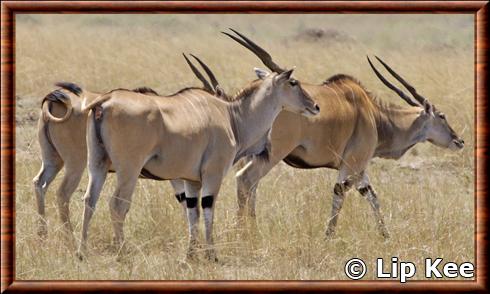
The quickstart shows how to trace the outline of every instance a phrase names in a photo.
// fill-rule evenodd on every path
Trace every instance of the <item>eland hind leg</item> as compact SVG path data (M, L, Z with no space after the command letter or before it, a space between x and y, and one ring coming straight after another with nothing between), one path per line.
M77 254L80 260L86 253L89 225L92 217L109 169L111 163L104 147L97 137L95 131L95 124L92 119L89 120L87 134L88 156L88 165L89 179L87 189L83 199L85 204L84 208L83 221L80 245Z
M345 197L345 193L362 180L366 167L373 156L376 144L376 138L372 122L369 117L361 117L356 128L356 132L363 133L367 136L362 140L356 137L351 137L342 155L342 160L339 169L338 178L334 188L332 208L326 231L327 238L334 236L339 214L342 208Z
M110 164L106 158L101 158L100 157L101 161L91 164L89 158L88 170L89 168L89 180L87 190L85 194L83 199L85 204L84 208L83 221L80 245L78 251L80 260L86 252L86 245L88 237L88 231L90 222L92 217L104 183L107 175Z
M40 170L33 180L34 191L36 197L38 216L38 223L37 232L40 237L47 237L47 223L45 217L45 198L46 192L49 186L63 166L63 161L59 154L49 141L46 132L47 125L40 125L38 133L39 142L41 149L42 161L42 165Z
M357 185L361 180L363 176L365 167L370 157L365 156L363 161L359 156L353 156L352 153L347 153L339 170L339 173L337 181L334 187L331 213L328 222L326 233L327 239L335 234L335 230L340 212L344 202L346 194L352 187Z
M376 226L381 235L386 239L390 238L389 237L389 233L386 227L383 216L380 211L380 206L378 200L377 194L376 193L370 184L369 178L365 172L363 178L360 184L357 188L357 190L369 203L374 213L376 221Z
M333 194L332 207L327 227L326 234L327 237L330 237L334 235L336 226L338 221L338 217L343 205L345 199L345 195L351 188L353 183L351 179L338 176L340 177L334 187Z
M50 184L54 179L63 166L62 161L55 161L53 162L43 162L41 168L39 172L33 180L34 189L36 197L37 204L38 218L38 223L37 232L40 237L46 237L48 231L47 226L47 222L45 216L45 198L46 192Z
M67 162L65 164L65 174L61 184L57 192L57 201L59 213L59 217L64 228L65 234L69 240L74 241L73 236L73 231L72 224L70 218L70 211L69 206L71 197L78 186L80 182L83 172L85 168L85 163L78 164L74 164Z
M109 201L111 220L114 232L114 245L120 250L124 244L124 222L131 205L132 197L141 169L143 166L143 161L137 162L129 162L129 161L116 169L117 177L117 184L116 189ZM138 166L141 168L134 168L134 166Z

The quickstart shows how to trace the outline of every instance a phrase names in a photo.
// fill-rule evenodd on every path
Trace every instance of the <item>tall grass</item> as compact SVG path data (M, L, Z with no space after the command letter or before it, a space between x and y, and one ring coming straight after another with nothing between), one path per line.
M365 260L369 268L366 279L374 278L374 266L378 256L388 260L394 255L422 266L424 258L442 257L445 261L474 262L474 148L473 17L469 15L17 15L16 36L16 279L346 279L342 268L348 259L358 257ZM319 83L335 73L345 73L356 77L382 100L404 103L376 79L365 59L367 54L380 56L404 76L426 97L445 113L452 125L467 142L465 150L455 153L427 144L420 144L398 161L374 159L368 171L373 185L378 193L391 238L385 242L377 233L374 218L368 203L354 192L349 193L340 216L336 239L325 241L324 232L331 205L336 172L332 170L299 170L280 164L263 179L258 189L257 215L258 231L251 233L236 225L235 181L232 173L225 179L216 208L215 239L221 263L186 263L187 229L181 206L174 200L169 183L144 180L139 181L126 222L125 231L130 253L119 261L111 244L112 233L107 202L108 196L114 189L114 178L109 176L91 226L89 245L92 253L86 262L78 262L61 237L54 194L61 178L55 180L47 194L47 212L50 234L47 240L41 242L36 235L36 207L31 181L40 167L40 155L36 132L40 99L52 89L55 81L73 81L92 91L106 91L117 87L131 88L146 85L166 95L186 86L199 85L181 56L181 52L191 52L201 57L214 71L224 88L232 94L254 78L252 67L261 65L257 58L218 32L228 27L235 28L263 45L282 66L298 66L294 76L303 81ZM87 183L86 175L72 199L71 211L77 237L80 231L83 206L81 200ZM420 269L415 278L424 278Z

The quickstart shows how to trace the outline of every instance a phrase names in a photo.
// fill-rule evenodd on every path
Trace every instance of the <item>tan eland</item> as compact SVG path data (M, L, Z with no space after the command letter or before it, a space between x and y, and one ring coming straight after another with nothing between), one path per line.
M59 88L46 95L41 103L41 113L38 123L38 138L41 150L42 165L40 171L33 180L39 218L38 225L38 235L44 238L47 234L47 225L45 213L45 196L50 184L62 168L65 167L65 173L57 194L57 202L60 218L66 233L72 234L72 225L70 219L69 205L71 197L79 183L87 162L86 127L87 115L81 112L81 106L82 96L89 103L102 94L85 90L72 83L61 82L56 84ZM214 75L202 61L193 56L204 69L211 80L211 84L207 81L195 66L186 58L187 62L196 76L203 84L203 89L219 97L224 95ZM184 205L185 195L183 181L173 179L171 183L177 200ZM159 96L154 90L146 87L141 87L131 90L134 92ZM140 177L156 179L143 168Z
M117 187L110 201L111 216L116 244L122 244L124 240L123 223L130 206L133 191L140 172L143 168L160 179L184 179L190 239L187 255L193 258L196 247L199 215L198 198L201 193L201 206L203 210L206 233L206 257L212 260L216 260L212 236L214 208L223 178L232 165L241 158L254 154L263 154L267 151L270 130L275 117L284 109L307 115L315 115L320 111L314 101L303 90L298 82L291 77L293 70L270 74L264 70L256 69L258 79L239 92L234 102L228 102L218 98L201 89L184 89L164 99L124 90L115 90L101 96L85 106L81 110L90 111L87 137L89 182L85 197L85 207L81 243L78 253L81 258L85 252L89 224L92 216L110 165L114 167L117 177Z
M80 112L82 89L73 83L62 82L55 84L60 88L50 92L41 102L41 114L38 121L38 140L40 145L42 164L39 172L33 180L39 218L38 235L44 237L47 233L47 225L45 215L45 194L51 183L62 168L65 167L65 173L57 193L57 202L60 218L66 232L72 232L72 226L70 221L69 204L72 195L79 183L86 165L87 150L86 143L86 115ZM84 90L83 97L90 101L101 94ZM141 87L131 91L157 95L151 88Z

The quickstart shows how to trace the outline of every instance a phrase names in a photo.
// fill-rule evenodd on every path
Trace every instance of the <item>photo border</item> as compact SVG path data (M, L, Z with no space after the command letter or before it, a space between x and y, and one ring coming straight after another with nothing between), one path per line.
M409 290L461 291L488 292L487 262L488 216L487 183L486 179L488 152L488 105L487 86L489 82L488 75L488 1L316 1L312 2L288 1L176 1L163 2L145 1L137 2L123 1L117 2L89 1L6 1L1 3L1 212L1 292L52 291L86 292L101 291L135 291L170 292L200 290L229 291L233 290L269 292L276 291L318 291ZM172 281L120 281L76 280L72 281L34 280L15 280L15 98L15 14L23 13L274 13L446 13L451 14L458 13L473 14L475 18L475 138L475 223L476 279L472 281L455 281L445 280L411 281L403 285L397 281L382 281L378 280L364 281Z

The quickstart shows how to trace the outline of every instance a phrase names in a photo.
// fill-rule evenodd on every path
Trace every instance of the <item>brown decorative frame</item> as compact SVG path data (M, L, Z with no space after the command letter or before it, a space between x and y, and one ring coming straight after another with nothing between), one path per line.
M7 1L1 3L1 176L1 292L51 291L89 292L100 291L139 291L168 292L199 290L229 291L233 290L250 291L353 291L383 289L388 291L399 290L420 290L489 292L487 272L488 207L486 174L488 154L488 98L487 94L488 76L488 1L349 1L318 1L312 2L290 1L266 1L262 2L246 1L184 1L156 2L152 1L132 2L127 1L115 2L93 1ZM476 109L475 114L476 134L475 138L476 198L475 204L476 218L476 281L414 281L404 284L394 281L201 281L15 281L15 213L14 209L15 185L14 169L15 155L15 101L14 97L15 45L14 34L16 13L40 13L46 13L173 13L378 13L470 13L475 15L475 71Z

